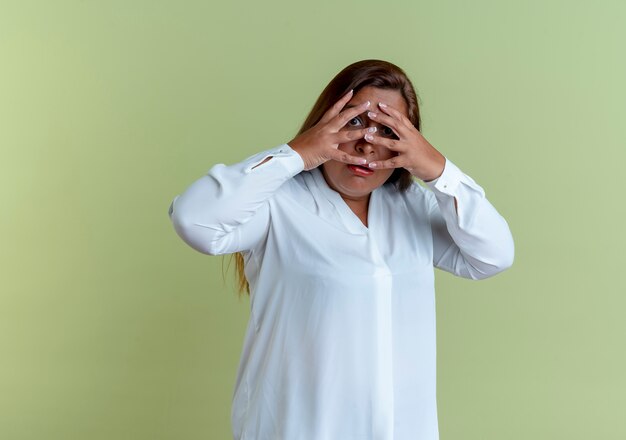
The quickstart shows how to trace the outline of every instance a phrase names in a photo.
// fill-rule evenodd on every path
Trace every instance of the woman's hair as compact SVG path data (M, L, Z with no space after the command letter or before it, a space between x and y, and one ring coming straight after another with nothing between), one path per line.
M389 62L373 59L356 62L347 66L335 76L321 93L298 132L298 136L318 123L326 111L350 90L354 88L354 96L361 89L367 86L398 91L406 101L408 109L408 118L417 129L421 129L421 122L417 95L411 82L403 70L397 66ZM384 185L392 185L399 191L406 191L412 183L412 176L405 168L396 168ZM250 295L249 285L245 276L243 255L235 252L236 272L238 283L238 292L241 297L244 290Z

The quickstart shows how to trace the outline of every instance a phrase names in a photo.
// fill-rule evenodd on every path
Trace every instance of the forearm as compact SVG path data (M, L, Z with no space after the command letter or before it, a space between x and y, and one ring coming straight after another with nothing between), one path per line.
M451 162L447 160L446 169L440 177L426 184L432 189L436 199L436 204L432 206L434 223L433 232L436 239L435 262L437 266L461 276L476 279L486 278L504 270L512 265L514 257L514 242L507 222L486 198L483 189L468 176L463 173Z
M201 252L213 255L232 252L245 245L234 241L254 242L258 237L235 237L234 231L253 218L284 182L301 171L303 164L301 157L286 144L278 147L258 153L238 163L232 165L216 164L203 176L194 182L181 194L176 196L170 205L169 216L178 235L191 246Z

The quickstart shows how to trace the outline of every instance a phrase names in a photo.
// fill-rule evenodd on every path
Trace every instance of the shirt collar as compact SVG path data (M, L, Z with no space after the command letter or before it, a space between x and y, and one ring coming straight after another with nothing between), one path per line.
M368 208L368 228L362 222L346 203L339 193L329 186L324 177L320 166L309 171L316 188L320 193L332 206L336 214L348 230L354 234L368 234L372 227L372 219L375 217L376 201L380 192L381 188L377 188L371 193Z

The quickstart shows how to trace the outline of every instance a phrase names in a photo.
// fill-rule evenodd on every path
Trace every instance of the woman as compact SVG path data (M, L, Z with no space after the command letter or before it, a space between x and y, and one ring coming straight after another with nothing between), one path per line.
M169 213L177 234L192 248L209 255L239 253L249 288L251 310L233 396L231 419L235 440L437 440L436 357L434 267L471 279L485 279L511 266L515 249L508 225L486 198L482 188L421 136L418 102L412 83L398 66L379 60L364 60L347 66L324 89L295 139L231 165L217 164L173 200ZM412 176L426 182L422 186Z

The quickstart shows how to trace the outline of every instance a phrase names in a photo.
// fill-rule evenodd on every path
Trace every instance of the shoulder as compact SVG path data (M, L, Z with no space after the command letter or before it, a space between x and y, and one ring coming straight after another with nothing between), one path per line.
M396 204L403 204L409 207L421 209L428 209L432 204L436 200L432 191L420 182L414 179L412 183L405 191L400 191L393 185L383 185L385 193L385 198L391 200Z
M310 171L302 171L286 181L279 189L274 199L278 201L282 200L286 203L292 204L294 201L303 206L308 206L315 202L314 200L312 188L314 181L311 175Z
M309 172L307 171L302 171L286 181L280 188L279 192L285 195L293 197L300 197L304 193L309 192L309 184L308 186Z

